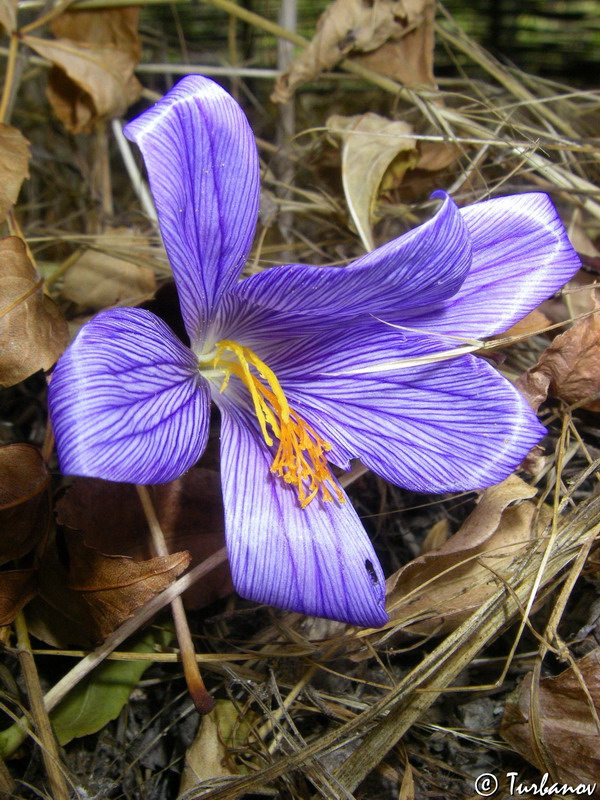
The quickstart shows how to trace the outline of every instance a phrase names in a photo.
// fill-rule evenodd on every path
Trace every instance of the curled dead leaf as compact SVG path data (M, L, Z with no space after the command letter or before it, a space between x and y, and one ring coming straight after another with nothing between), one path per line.
M50 519L50 500L48 492L50 476L39 451L32 445L17 443L0 447L0 564L22 557L31 551L39 541L45 537Z
M358 233L366 249L371 250L375 247L370 228L370 222L381 183L392 162L401 173L400 180L406 170L417 166L418 156L412 126L402 121L392 121L370 112L365 114L348 117L333 114L326 122L327 130L342 139L342 176L345 198Z
M535 490L514 474L498 485L484 491L476 507L457 532L436 550L416 558L391 576L387 582L387 609L390 616L389 627L401 624L411 633L423 635L440 634L452 630L459 624L493 592L504 575L509 575L515 557L534 543L540 528L545 520L539 520L537 504L527 501L535 495Z
M379 192L397 188L402 182L407 171L418 168L432 171L444 168L454 161L459 153L456 147L442 143L432 143L424 146L417 143L412 125L401 120L393 121L372 112L348 117L337 115L330 116L325 124L329 133L342 140L342 180L347 204L358 233L366 249L371 251L374 247L371 231L371 219Z
M15 127L0 123L0 223L4 220L8 211L17 200L23 181L30 176L28 166L30 155L29 142Z
M49 76L47 91L49 100L55 113L71 133L90 132L99 121L111 119L122 115L130 105L140 97L143 88L133 73L137 62L129 53L109 44L104 45L90 44L69 39L47 40L25 35L22 40L33 50L54 64Z
M534 740L532 729L534 725L541 748L550 760L557 780L562 783L573 785L600 783L600 735L592 708L600 715L600 648L596 648L556 677L542 678L536 692L538 703L532 708L532 689L533 673L529 672L506 704L500 731L503 738L529 761L545 773L547 765L539 761L539 748Z
M31 632L39 638L57 647L74 646L90 647L103 640L150 599L172 583L189 565L190 558L188 552L178 552L168 556L139 561L129 557L108 555L86 545L80 534L72 532L65 535L66 560L61 548L54 542L48 549L39 569L39 594L32 602L28 610L28 622Z
M88 478L77 478L70 489L57 504L58 523L83 531L87 544L107 553L132 556L137 559L147 559L150 555L150 542L146 521L135 488L130 485ZM191 554L193 567L224 546L223 515L219 476L217 471L197 466L172 483L153 486L149 489L169 550L176 551L186 550ZM190 608L201 608L230 593L232 588L228 565L224 563L184 593L185 605ZM105 508L111 508L110 519L106 519Z
M68 343L67 324L55 303L43 293L43 283L28 257L24 242L19 237L8 237L0 240L0 386L8 386L18 383L40 369L49 369L63 352Z
M22 37L26 44L54 64L49 76L47 95L56 115L71 133L90 132L99 121L120 116L141 95L141 86L133 74L141 53L141 44L138 34L139 9L132 7L91 10L66 10L52 21L51 29L56 39L52 41L28 36Z
M163 557L157 557L144 561L136 561L130 557L107 555L86 545L78 534L66 534L70 560L69 573L69 588L80 595L89 608L97 641L104 639L139 608L168 586L190 565L190 555L186 552L179 552Z
M299 85L316 78L323 70L330 69L348 55L359 53L369 53L369 57L361 56L362 63L384 74L389 75L404 83L435 85L433 74L433 33L434 3L430 0L375 0L367 4L361 0L334 0L322 14L317 24L316 34L304 51L278 79L271 99L275 102L285 102L291 98Z
M430 0L405 0L404 5L406 16L400 16L400 31L375 50L352 56L353 61L408 86L425 85L435 87L436 83L433 70L434 64L434 48L435 42L434 33L435 3Z
M129 55L131 59L137 63L141 54L141 42L138 34L139 8L134 6L114 8L70 10L64 11L52 20L50 27L53 34L57 39L66 39L96 45L110 45Z
M556 337L552 343L542 354L537 364L517 380L517 385L535 410L544 401L550 392L570 405L583 402L583 407L593 411L600 411L600 313L596 313L576 323L564 333Z

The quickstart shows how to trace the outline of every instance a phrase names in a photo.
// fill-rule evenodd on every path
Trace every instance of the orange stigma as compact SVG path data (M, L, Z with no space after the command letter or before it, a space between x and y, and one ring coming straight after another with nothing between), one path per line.
M224 339L216 344L213 367L226 375L219 391L225 390L232 375L238 378L249 391L264 440L269 447L274 445L274 437L280 442L270 470L287 483L296 487L301 508L305 508L321 490L322 500L332 501L334 493L339 502L345 502L345 496L332 477L325 453L331 449L331 445L322 439L308 423L290 406L278 380L274 373L251 349L231 340ZM227 357L226 350L232 357Z

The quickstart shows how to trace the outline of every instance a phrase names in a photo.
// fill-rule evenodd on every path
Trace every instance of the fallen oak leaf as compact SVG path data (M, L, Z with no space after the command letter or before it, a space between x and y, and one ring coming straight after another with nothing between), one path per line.
M43 293L43 282L28 257L24 242L18 237L11 236L0 240L0 340L2 344L0 351L0 387L16 384L40 369L49 370L68 345L68 331L67 324L55 303Z
M95 45L111 45L126 53L137 63L141 54L141 42L138 34L139 8L132 6L117 8L89 9L69 9L64 11L52 20L50 27L53 35L58 39L68 39Z
M139 562L130 557L104 554L85 544L79 535L71 533L66 535L70 559L69 574L69 588L80 595L89 608L98 640L103 640L125 620L133 615L136 610L169 585L190 565L190 555L186 551Z
M389 40L376 49L351 56L353 61L360 65L387 76L403 84L411 86L425 85L435 87L436 83L434 75L434 48L435 44L434 27L436 8L433 0L404 0L405 16L400 15L401 29L397 35L392 35Z
M70 42L82 47L79 53L102 57L105 52L113 53L113 69L106 75L94 68L79 73L76 64L71 64L72 72L64 59L52 59L56 66L50 73L48 85L48 96L55 112L68 129L74 132L89 131L101 119L122 115L121 108L137 100L141 92L141 86L132 73L141 56L141 43L138 33L139 8L129 6L123 8L79 10L68 9L56 17L51 24L51 30L58 42Z
M536 694L539 704L536 709L532 709L532 689L533 673L529 672L506 703L500 730L501 736L521 755L541 770L546 771L546 765L539 762L537 755L538 749L532 738L532 727L534 715L537 719L536 730L540 739L539 743L553 761L559 782L575 786L600 783L600 734L590 706L590 696L597 715L600 715L600 648L596 648L557 676L540 679ZM584 690L581 681L586 685L588 694Z

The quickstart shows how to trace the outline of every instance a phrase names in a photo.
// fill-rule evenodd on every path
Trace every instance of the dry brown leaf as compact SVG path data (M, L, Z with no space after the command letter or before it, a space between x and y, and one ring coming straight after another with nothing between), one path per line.
M91 648L97 644L96 636L89 607L83 600L81 594L69 588L69 578L65 553L67 547L58 547L53 540L46 549L38 574L38 593L29 604L27 611L28 628L32 634L53 647L62 648L74 647Z
M127 52L111 44L102 45L90 44L69 39L46 40L25 35L22 40L32 49L55 65L50 73L47 91L48 97L55 113L71 133L90 132L98 122L120 116L141 96L142 86L133 75L137 61Z
M30 156L29 142L15 127L0 123L0 223L4 220L8 211L17 200L23 181L29 177L29 171L28 164Z
M537 308L532 311L501 334L499 338L533 335L543 330L551 324L549 319Z
M434 3L430 0L375 0L367 4L362 0L334 0L319 19L315 36L289 69L278 78L271 98L275 103L290 100L299 84L315 79L323 70L330 69L349 54L370 53L357 60L378 71L391 76L404 83L415 85L425 83L434 85L433 71L433 29Z
M58 523L83 531L86 543L106 553L132 556L137 559L149 558L150 543L146 521L135 488L130 485L88 478L77 478L67 493L57 504ZM148 487L169 549L190 551L193 567L224 546L223 515L219 476L217 471L199 467L189 471L179 479L170 483ZM183 594L186 605L191 608L201 608L230 593L232 588L228 565L224 563ZM105 508L111 508L110 518L106 519Z
M461 154L461 150L458 146L442 142L419 142L420 157L416 168L427 171L437 171L442 170L454 163Z
M455 628L497 588L499 577L504 575L515 557L523 548L529 547L536 534L533 526L537 513L536 504L526 501L535 495L535 490L513 474L499 485L489 488L483 493L477 506L456 534L448 539L438 550L424 554L403 567L387 580L387 607L390 617L390 626L404 625L412 633L424 635L445 633Z
M139 608L172 583L190 564L190 555L186 552L178 552L165 557L157 557L144 561L136 561L130 557L107 555L86 545L78 534L70 533L67 538L70 559L69 574L69 589L80 594L90 610L95 632L95 638L99 641L104 639Z
M141 54L141 44L138 33L139 7L130 6L122 8L110 8L91 10L69 10L62 13L53 20L50 26L52 32L56 39L68 39L95 45L111 45L126 53L137 63Z
M18 0L0 0L0 24L4 30L4 32L9 34L16 29L16 17L18 4Z
M600 313L596 313L576 323L573 327L555 338L551 345L543 352L537 364L517 380L517 385L535 410L550 392L570 405L589 399L582 407L595 411L600 411L600 400L597 396L600 392Z
M540 763L532 736L532 724L540 738L540 745L550 758L554 765L558 781L572 785L600 783L600 735L590 707L590 702L581 684L581 678L588 690L597 713L600 716L600 648L597 648L576 662L576 669L569 667L556 677L542 678L538 688L539 708L532 710L531 697L533 673L528 673L517 690L506 704L500 732L504 739L530 762L545 772L547 766Z
M75 313L100 310L118 305L136 305L152 297L156 289L156 282L153 270L118 256L114 256L102 250L89 249L68 269L60 296L76 305ZM125 252L139 244L139 236L126 229L116 229L108 234L104 234L98 242L98 248L114 247Z
M584 264L592 268L592 272L581 269L566 283L560 297L547 299L541 307L553 322L565 321L595 310L599 307L599 299L596 283L600 269L600 252L587 234L580 218L579 209L576 209L569 226L569 239Z
M394 161L398 183L407 170L415 167L419 158L411 124L401 121L391 121L374 113L369 113L348 117L333 115L326 122L327 129L342 140L342 178L345 197L354 223L366 249L373 250L374 244L370 227L370 221L381 184L386 172Z
M55 303L43 293L42 281L28 258L24 242L18 236L0 239L0 386L8 386L18 383L40 369L49 369L63 352L68 343L67 324Z
M600 296L598 292L598 275L595 273L591 273L581 268L565 286L562 298L563 305L567 307L569 313L561 317L561 321L565 319L577 317L596 310L600 307Z
M28 554L47 533L50 516L50 498L48 492L50 477L48 471L39 451L34 447L23 442L0 447L0 565Z
M236 749L247 747L247 742L254 716L252 712L248 712L242 718L237 706L229 700L217 700L214 710L203 716L195 738L186 753L179 791L180 797L204 781L219 777L235 775L248 770L237 766L234 753Z
M372 112L363 114L347 117L334 114L326 120L326 126L330 134L340 139L342 143L342 178L345 197L356 228L366 249L370 250L375 248L371 233L371 220L378 194L399 188L407 171L417 169L432 171L445 168L458 157L458 148L442 143L421 146L413 136L414 130L410 124L401 120L393 121Z
M121 115L141 95L141 86L133 74L141 53L141 45L137 30L138 26L139 9L131 7L109 9L65 11L53 20L51 29L56 39L52 41L23 37L28 45L55 64L50 73L47 92L52 107L67 129L74 133L89 131L100 121Z
M421 547L421 554L429 553L438 549L447 541L451 533L449 520L446 518L442 518L442 519L433 524L426 535Z
M60 548L54 542L46 552L39 571L39 595L31 603L28 610L28 622L31 632L39 638L57 647L74 646L90 647L104 639L123 622L134 614L136 610L174 581L189 566L190 556L186 551L138 562L130 557L108 555L86 545L80 534L70 532L65 535L67 558L63 558Z
M37 593L37 569L6 570L0 572L0 626L5 626L11 624L18 613Z
M373 52L353 56L353 60L362 65L407 85L436 85L433 69L434 65L434 48L435 42L434 33L435 3L424 0L410 0L403 4L407 10L406 23L403 33L394 37Z

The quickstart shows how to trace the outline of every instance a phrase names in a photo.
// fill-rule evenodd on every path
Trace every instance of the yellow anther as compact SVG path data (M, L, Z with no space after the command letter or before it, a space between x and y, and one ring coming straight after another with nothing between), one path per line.
M232 375L238 378L250 392L258 422L264 439L268 446L274 446L273 438L267 428L268 424L274 437L280 441L270 470L286 482L296 487L301 508L305 508L321 489L322 500L333 501L333 496L327 484L332 488L337 500L345 502L345 497L333 478L325 454L331 448L299 414L291 408L275 374L251 349L231 340L223 340L217 343L213 367L222 371L225 377L219 391L225 390ZM230 352L234 358L224 357L225 350Z

